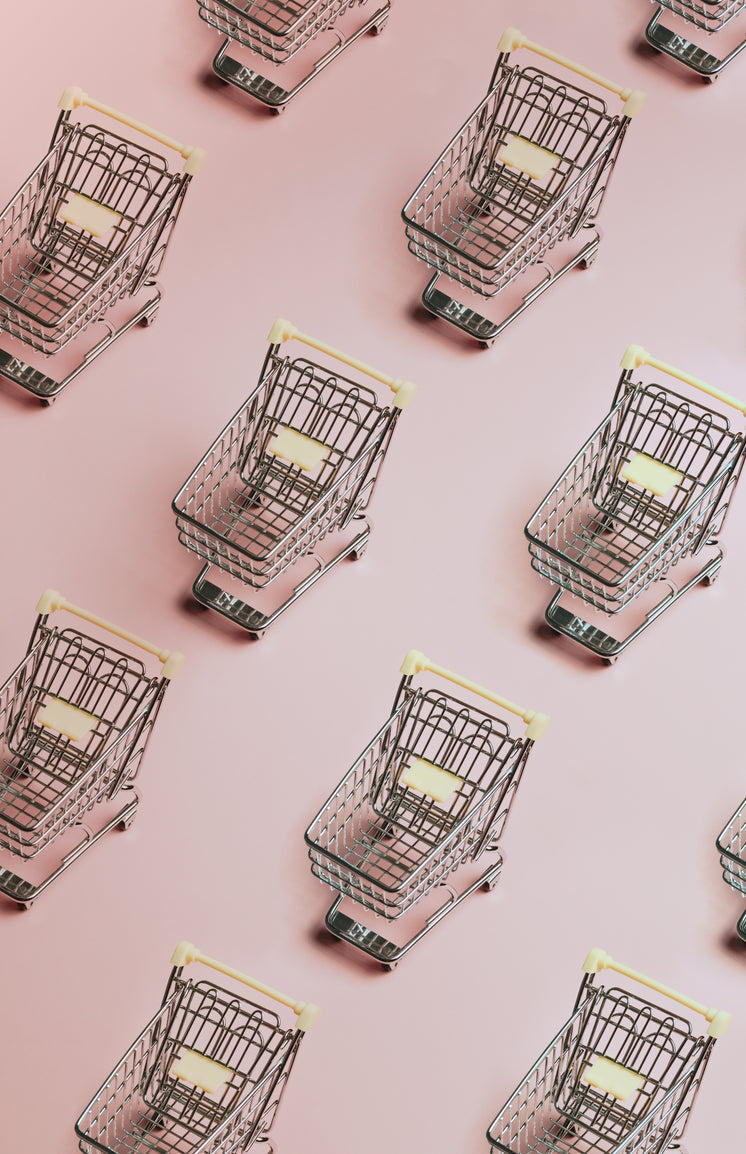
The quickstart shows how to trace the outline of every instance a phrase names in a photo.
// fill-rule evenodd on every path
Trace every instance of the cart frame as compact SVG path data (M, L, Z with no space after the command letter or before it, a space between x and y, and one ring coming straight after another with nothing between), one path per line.
M315 1025L321 1011L316 1005L299 1001L202 953L191 942L181 941L171 959L172 969L160 1008L89 1103L74 1126L83 1154L123 1154L135 1147L158 1154L230 1154L247 1151L260 1139L271 1152L270 1130L304 1034ZM297 1019L293 1028L283 1027L276 1012L211 982L197 982L183 975L184 968L196 961L291 1009ZM224 1079L214 1090L197 1079L216 1075ZM165 1132L168 1124L172 1131L162 1142L152 1136ZM192 1059L192 1069L185 1068L185 1055Z
M351 33L344 35L336 29L334 22L352 8L365 6L369 0L312 0L304 6L301 0L282 5L266 0L250 0L235 4L229 0L197 0L200 18L226 37L213 61L213 70L220 79L256 99L276 114L283 112L291 100L338 56L366 33L378 34L383 30L389 15L391 4L388 0ZM279 66L293 58L319 36L327 32L335 36L336 42L318 57L308 71L290 87L286 88L246 66L227 54L234 42ZM283 23L278 7L288 9L288 19ZM255 17L250 14L250 8L257 10Z
M68 830L79 827L82 838L36 883L9 868L0 868L0 892L27 910L44 890L98 840L115 827L127 830L134 820L139 802L134 783L167 687L183 666L184 656L174 651L164 650L68 602L54 590L45 591L37 606L37 617L25 658L0 688L0 719L3 742L0 788L0 849L25 862L43 854ZM102 642L69 628L62 630L49 624L49 616L62 609L157 656L163 666L160 677L150 677L141 662ZM120 797L119 811L100 818L95 807ZM73 728L78 720L85 722L82 735L76 735ZM49 717L50 704L63 713Z
M719 835L716 844L720 857L724 881L746 897L746 800L743 801ZM740 938L746 942L746 910L738 921L736 929Z
M349 943L390 970L435 925L478 888L494 889L504 863L498 844L534 742L545 733L549 720L546 715L525 709L430 661L420 651L412 650L401 667L402 678L388 719L314 818L305 835L312 873L339 894L326 915L325 924L332 935ZM450 895L419 931L400 945L342 912L339 907L346 897L390 923L407 914L427 893L443 885ZM411 686L414 675L427 672L448 680L518 716L528 725L523 738L512 737L505 721L443 693ZM422 760L440 774L455 775L452 797L440 800L426 789L402 780ZM478 860L486 852L497 857L476 880L457 890L451 876L466 862Z
M299 330L285 320L277 320L269 335L269 346L256 387L183 484L172 504L181 543L206 562L193 585L193 594L200 603L215 610L257 638L310 587L345 557L360 558L365 551L371 529L365 515L401 410L410 403L417 389L412 383L388 376ZM253 589L264 589L304 557L312 560L314 568L279 605L265 613L207 580L213 565ZM395 395L390 407L383 406L370 388L312 361L282 356L281 344L293 338L387 385ZM322 446L328 456L310 469L275 454L273 434L284 429ZM355 535L330 559L324 560L313 551L327 536L350 527Z
M644 107L645 93L621 86L533 42L516 29L508 27L499 41L497 59L486 97L442 153L402 210L410 252L436 270L421 298L426 309L487 347L537 298L574 266L589 267L596 255L601 237L594 225L630 121ZM499 321L493 321L436 288L441 274L487 299L497 296L536 263L545 265L546 275ZM617 95L624 102L621 115L612 115L602 100L536 69L521 69L510 62L510 54L522 47L553 61ZM516 140L552 161L547 172L536 178L518 160L503 159L504 147ZM575 241L556 269L546 259L550 249L563 240Z
M630 345L621 361L622 372L609 414L571 462L525 526L532 567L559 587L546 610L546 621L554 631L575 640L608 663L613 663L622 651L658 617L698 583L712 584L720 574L724 554L719 539L743 465L746 437L732 430L727 418L662 386L633 382L633 371L645 365L676 378L746 415L746 404L655 358L639 346ZM626 452L648 445L654 434L672 466L675 453L681 469L668 505L643 486L621 478ZM565 590L608 616L621 612L643 591L660 580L668 590L639 626L620 639L593 625L559 604ZM678 586L669 575L672 568L681 561L706 549L715 551L694 576ZM680 460L685 454L706 471L703 480Z
M642 1154L660 1154L678 1145L716 1040L729 1030L731 1014L711 1009L611 959L603 950L593 949L583 964L584 975L572 1014L492 1122L486 1134L492 1154ZM625 989L594 984L594 976L607 967L704 1016L709 1023L706 1036L694 1035L689 1021ZM595 1080L585 1077L600 1058L605 1064L606 1085L600 1069ZM620 1086L618 1076L620 1072L632 1083Z
M746 48L746 38L721 59L660 23L666 10L709 34L715 34L741 13L746 5L746 0L653 0L656 10L645 30L646 41L657 51L664 53L696 73L707 83L713 83L725 67Z
M53 358L97 322L104 326L104 334L59 381L8 350L0 349L0 376L31 392L47 406L112 343L138 323L149 326L155 320L161 297L155 281L191 178L201 170L207 156L204 150L180 143L114 109L93 100L79 88L67 88L58 103L61 109L47 154L0 215L0 331L47 358ZM72 112L83 105L179 152L186 160L183 173L170 172L164 157L97 125L71 120ZM109 321L108 312L124 298L133 298L142 292L146 298L126 320ZM106 217L103 223L85 215L78 220L59 214L75 203Z

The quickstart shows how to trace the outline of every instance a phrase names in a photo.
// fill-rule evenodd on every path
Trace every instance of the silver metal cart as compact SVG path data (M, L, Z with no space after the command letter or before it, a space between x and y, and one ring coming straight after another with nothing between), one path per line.
M723 879L737 891L746 896L746 799L732 817L717 839L717 846L723 871ZM737 933L746 942L746 911L737 923Z
M197 0L200 17L226 37L213 62L213 70L224 81L251 95L276 113L283 112L289 101L342 52L367 32L378 34L383 30L390 11L390 0L377 7L374 0L361 20L355 15L368 4L368 0L290 0L286 3L275 0ZM266 61L280 68L278 80L269 79L228 55L233 43L246 48ZM290 80L286 75L291 60L300 65ZM284 79L287 87L278 81Z
M583 977L573 1013L492 1122L487 1134L493 1154L658 1154L680 1148L680 1140L716 1040L726 1034L732 1015L708 1008L611 959L603 950L593 949L585 960ZM706 1035L697 1035L689 1021L627 989L596 984L595 977L602 969L611 969L702 1015L710 1022Z
M161 649L68 602L52 589L42 594L26 657L0 688L0 851L7 851L0 860L0 891L26 909L69 865L114 827L127 829L134 819L139 800L133 785L167 687L183 666L184 658L180 653ZM52 625L49 616L62 609L156 656L163 666L160 676L148 676L142 662L77 629ZM19 860L28 871L30 860L38 858L31 871L41 876L29 881L17 873Z
M287 321L277 320L269 335L269 346L256 388L186 481L173 501L180 542L207 562L192 587L196 599L258 637L303 593L345 556L359 558L366 549L370 530L365 514L402 407L408 406L415 392L414 384L390 377L301 332ZM300 562L306 562L306 574L281 602L265 612L207 580L212 566L254 590L263 590ZM292 338L387 385L395 393L392 403L385 407L369 387L309 359L284 357L280 346ZM341 533L344 542L337 552L324 559L317 551L325 538Z
M696 35L697 30L713 37L714 45L723 39L722 35L718 37L734 19L743 13L746 0L653 0L656 10L646 29L646 39L651 46L678 61L699 75L707 82L712 83L720 73L746 46L746 37L719 57L704 47L690 40L688 35ZM681 19L680 31L672 30L659 22L666 11ZM746 27L742 33L746 36ZM704 43L705 37L699 37Z
M270 1129L305 1032L315 1024L320 1012L316 1005L297 1001L205 955L189 942L180 942L171 960L172 970L160 1008L76 1121L76 1134L83 1154L231 1154L248 1151L259 1140L271 1152ZM186 978L183 968L196 961L263 995L261 1004L211 981ZM298 1018L292 1026L283 1025L280 1016L262 1003L270 999L289 1007Z
M78 88L69 88L61 95L59 116L48 152L0 216L0 334L6 347L0 349L0 375L34 394L48 405L73 379L119 337L137 323L148 325L154 321L161 297L155 281L192 175L200 172L206 157L205 150L182 144L94 100ZM83 105L179 152L186 160L183 172L171 171L165 158L95 123L71 120L72 112ZM46 374L47 357L61 360L65 349L71 350L60 380ZM134 304L124 320L118 303L133 298ZM21 342L17 350L7 348L9 337ZM25 360L34 351L42 368Z
M645 94L624 88L536 44L511 27L502 36L488 94L432 167L402 210L411 253L436 270L421 299L427 309L485 345L490 345L509 323L575 265L589 266L596 257L600 237L594 225L631 118L643 108ZM502 319L492 320L437 288L441 274L483 298L496 298L534 265L543 265L543 279L530 274L522 281L524 295L517 305L511 300ZM537 68L521 67L511 61L511 52L526 48L617 94L623 102L621 113L613 113L601 99ZM555 267L548 263L548 253L561 242Z
M651 356L634 344L627 349L621 363L623 369L609 414L565 470L525 527L532 567L560 588L547 607L546 621L556 631L574 639L609 663L681 595L701 581L711 585L719 574L723 558L718 539L744 463L744 432L732 429L728 419L717 410L681 396L666 385L633 380L633 372L644 365L680 380L744 414L745 404ZM621 612L654 583L663 595L638 625L620 639L606 632L605 618ZM565 590L601 615L599 625L586 621L559 604ZM670 574L676 565L704 554L704 563L691 575L683 564L684 578L677 584Z
M325 917L328 930L391 969L429 930L479 887L494 888L504 863L498 844L534 741L545 733L549 717L523 708L435 664L418 651L410 651L401 667L402 677L390 716L310 824L305 836L313 874L339 895ZM505 721L439 690L413 686L413 677L425 671L448 680L519 716L527 725L524 736L513 736ZM437 887L444 887L448 896L411 934L413 917L402 925L411 935L401 944L388 939L389 927ZM384 919L380 932L363 924L339 908L347 897L361 910ZM478 876L455 889L457 871L479 861Z

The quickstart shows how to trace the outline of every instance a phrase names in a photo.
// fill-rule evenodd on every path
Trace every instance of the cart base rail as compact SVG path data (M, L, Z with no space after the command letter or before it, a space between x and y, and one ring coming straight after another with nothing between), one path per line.
M429 312L453 325L471 337L481 342L484 347L490 347L495 340L523 311L562 277L567 272L579 264L586 268L594 261L600 242L600 234L595 228L591 228L592 237L577 254L556 270L547 260L543 258L535 263L544 265L547 271L544 279L524 296L520 304L499 322L492 321L436 288L442 273L436 273L425 288L422 297L423 305Z
M746 48L746 39L738 45L722 60L659 23L665 8L660 5L645 29L645 35L647 42L658 51L662 52L690 68L708 82L714 81L723 69Z
M102 353L131 328L138 324L149 325L153 323L160 304L161 294L157 286L152 281L147 287L155 290L155 294L128 320L116 329L108 319L100 318L99 322L107 328L107 333L62 380L57 380L36 369L12 354L0 348L0 376L23 388L41 400L42 404L51 404L66 386L70 383Z
M444 904L429 917L422 929L402 945L395 943L338 910L345 897L344 893L338 897L327 912L325 919L326 928L335 937L351 944L372 958L378 961L387 969L393 969L402 957L438 923L451 912L465 899L478 889L483 888L490 890L496 885L503 867L503 857L497 850L498 860L473 882L459 893L448 883L442 883L449 895Z
M716 555L701 569L681 587L677 586L668 575L659 579L668 587L668 592L646 615L642 623L622 639L618 639L586 621L559 604L565 591L561 588L551 600L545 612L545 620L552 630L580 643L586 648L609 663L613 663L621 652L655 620L689 590L700 583L712 584L717 579L724 557L723 550L719 548Z
M354 32L345 37L335 28L325 29L337 38L335 45L317 60L306 74L290 88L285 88L226 54L234 41L231 37L227 37L213 60L213 71L224 82L230 84L256 99L277 113L282 111L294 96L298 93L334 59L366 33L378 34L383 30L390 11L390 1L379 9Z
M325 562L312 552L305 555L317 561L317 568L294 588L290 596L271 612L264 613L207 580L207 576L214 565L209 562L203 567L193 585L192 591L195 598L206 607L216 611L257 638L261 637L269 626L306 591L338 563L348 556L359 559L365 551L371 531L369 523L365 522L364 527L345 547Z
M103 825L93 831L88 823L79 823L78 828L82 830L83 835L78 844L63 857L59 865L44 877L40 882L32 883L6 868L0 868L0 893L14 901L23 909L28 909L42 892L76 860L93 845L115 827L128 828L134 819L139 803L139 797L134 790L128 790L129 799L114 816L107 819Z

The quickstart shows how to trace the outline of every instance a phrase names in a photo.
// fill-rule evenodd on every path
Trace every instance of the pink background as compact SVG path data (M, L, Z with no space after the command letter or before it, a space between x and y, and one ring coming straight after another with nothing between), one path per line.
M46 411L12 385L0 385L0 458L3 482L2 675L22 658L40 591L51 584L71 599L188 656L186 670L167 695L140 779L142 807L130 833L108 835L25 914L2 901L0 1147L22 1154L73 1154L75 1118L157 1006L179 938L324 1008L320 1024L305 1042L274 1131L284 1152L484 1152L484 1129L572 1008L584 954L593 945L734 1016L733 1030L717 1047L687 1134L691 1154L740 1148L746 1013L746 949L732 940L743 903L721 880L714 838L743 797L744 493L738 496L724 537L729 552L719 585L694 590L608 670L571 645L536 632L551 590L530 568L522 527L552 482L609 407L623 350L632 341L731 393L744 395L743 119L746 61L738 61L712 89L638 47L652 7L643 0L395 2L385 34L361 41L304 91L281 119L205 79L220 41L189 0L34 2L5 11L2 98L5 111L0 201L6 202L47 148L60 92L68 83L211 151L207 168L192 184L160 278L165 296L154 328L130 332ZM330 896L311 876L302 839L307 823L389 712L403 656L410 647L554 718L530 761L505 839L506 868L495 894L473 896L389 974L317 936ZM649 91L648 107L630 129L600 222L604 238L593 270L572 272L486 352L421 314L417 304L429 272L407 253L399 209L487 87L499 34L507 23L623 83ZM402 416L372 508L374 532L365 560L341 565L255 644L189 598L198 561L178 544L169 501L256 379L275 315L421 386L414 406Z

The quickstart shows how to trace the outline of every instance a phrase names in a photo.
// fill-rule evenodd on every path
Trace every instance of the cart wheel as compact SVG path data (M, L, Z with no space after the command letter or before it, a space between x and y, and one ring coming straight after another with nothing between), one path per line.
M618 659L618 655L612 655L614 656L603 657L602 660L604 665L609 666L614 665Z
M262 630L258 631L250 631L249 636L252 640L257 641L263 638L265 634L266 630Z
M714 83L718 78L718 74L711 74L703 77L705 83L710 85Z
M579 265L582 269L586 269L590 268L595 261L598 253L598 249L596 249L590 256L586 257L579 261Z
M52 397L50 398L40 398L40 403L42 407L50 407L56 402L56 397Z
M273 115L278 116L284 113L286 109L286 104L279 105L273 106L272 105L271 110Z
M491 348L494 344L494 337L492 340L484 341L480 341L479 344L482 349L487 349Z
M120 831L125 832L130 829L135 819L136 814L134 813L126 819L122 819L117 825L117 829Z
M499 876L492 879L485 881L482 885L482 889L486 892L492 892L496 888L499 878Z
M156 319L158 314L158 310L155 310L152 314L147 314L140 319L139 324L143 327L150 327L154 323Z
M383 962L382 965L383 971L390 972L394 970L398 967L398 961L393 961L391 962Z
M370 31L372 35L379 35L384 29L387 23L388 15L376 24L371 27Z
M18 909L24 911L30 910L34 903L33 899L25 902L21 901L17 902Z
M363 544L351 551L349 555L351 559L356 561L361 559L365 555L368 545L367 541L363 543Z
M721 570L719 566L715 571L706 575L703 579L703 585L710 586L716 583L720 576Z

